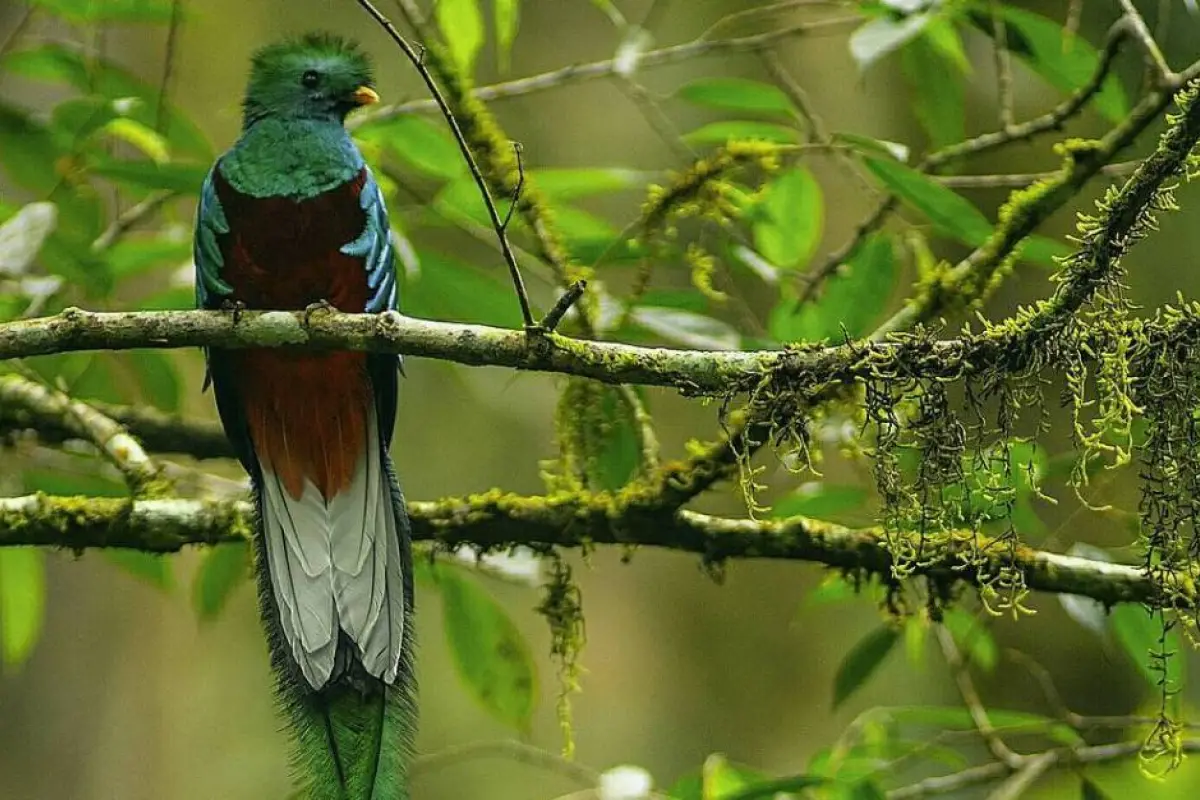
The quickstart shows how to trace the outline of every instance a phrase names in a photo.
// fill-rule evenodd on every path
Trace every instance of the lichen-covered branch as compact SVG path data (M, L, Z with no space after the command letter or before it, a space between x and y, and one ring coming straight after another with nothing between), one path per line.
M781 520L729 519L687 511L622 513L617 499L607 494L574 493L560 497L528 497L498 492L410 504L414 538L453 548L465 545L487 550L521 544L539 548L561 547L574 548L603 544L651 546L696 554L712 565L737 559L778 559L802 561L891 578L891 556L880 534L797 517ZM79 550L102 547L123 547L164 554L190 546L241 540L251 535L253 527L251 504L241 501L164 499L139 501L33 495L0 499L0 546L39 545ZM1109 605L1125 602L1145 602L1156 596L1156 588L1138 568L1027 549L1018 550L1015 557L997 547L985 569L1015 566L1024 572L1028 587L1045 592L1078 594ZM978 568L981 538L965 532L959 536L961 560L952 552L922 568L922 573L946 582L970 581Z

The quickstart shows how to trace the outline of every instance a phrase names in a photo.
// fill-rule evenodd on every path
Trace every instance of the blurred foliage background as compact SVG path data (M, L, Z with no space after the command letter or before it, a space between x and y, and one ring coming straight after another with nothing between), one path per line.
M12 219L27 201L55 202L58 224L29 270L4 276L0 318L50 312L72 304L98 309L189 307L192 198L212 158L236 138L248 55L267 41L321 27L358 39L376 60L379 92L388 103L425 96L414 69L350 0L210 0L204 3L42 0L0 6L0 221ZM0 798L122 800L285 797L290 783L253 594L224 568L196 550L172 557L8 551L0 562L0 603L6 662L0 680ZM818 567L792 563L730 563L720 585L689 555L601 550L574 562L588 624L581 693L572 696L576 761L595 770L639 764L665 789L698 770L713 752L771 775L801 774L867 710L880 706L957 706L962 702L933 637L911 631L860 662L862 683L845 675L847 653L884 622L876 601L837 596ZM941 63L942 85L915 80L902 52L856 59L851 34L864 23L921 3L785 3L771 16L730 17L754 4L729 0L523 0L511 49L496 46L495 0L441 0L440 18L458 39L478 7L483 41L472 66L479 86L702 36L725 38L808 20L866 16L783 41L775 50L827 129L905 144L915 155L998 126L991 40L969 24L955 24L965 64ZM636 87L618 78L572 83L490 104L507 136L522 143L525 168L543 179L573 252L586 264L636 216L647 188L689 164L685 143L702 152L723 134L703 126L726 120L796 124L712 98L712 77L771 82L753 53L728 53L635 72ZM656 273L645 306L694 313L688 322L654 312L611 337L688 346L751 346L837 332L836 322L857 313L861 335L897 306L914 268L899 254L884 277L844 288L842 305L787 331L788 278L842 246L874 203L874 191L834 156L806 158L804 175L776 184L805 210L755 203L763 227L742 237L777 263L754 267L721 248L716 286L732 299L723 305L697 291L681 246ZM409 360L394 453L407 496L425 500L488 489L539 493L542 461L554 458L558 378ZM512 325L519 322L501 262L441 119L426 112L358 130L371 161L384 162L393 221L416 249L401 307L417 316ZM967 604L955 623L976 658L978 686L989 708L1054 715L1029 659L1045 668L1066 705L1082 715L1154 714L1158 694L1122 643L1144 632L1135 618L1122 629L1039 595L1033 616L990 618ZM526 641L537 676L535 706L514 712L518 730L475 700L456 663L443 604L429 581L419 587L420 753L435 754L466 743L520 738L551 753L563 746L555 706L559 689L535 586L464 572L497 603ZM66 355L31 361L26 367L84 397L214 419L198 352ZM530 800L562 796L580 787L563 765L477 751L426 761L412 779L414 797ZM1051 466L1046 485L1057 506L1028 498L1027 536L1036 546L1062 551L1082 541L1128 560L1136 537L1127 520L1138 499L1131 469L1105 479L1091 498L1126 513L1084 511ZM871 519L864 465L838 455L839 421L834 420L821 476L798 479L767 457L763 500L788 513L819 513L861 524ZM1181 191L1184 210L1130 258L1132 299L1151 307L1200 289L1188 258L1200 245L1193 189ZM17 441L0 452L0 493L120 494L124 490L92 457ZM716 435L716 409L666 392L645 392L665 456L678 457L690 438ZM1192 797L1200 788L1200 773L1190 761L1163 782L1147 782L1129 760L1086 770L1113 797ZM1011 3L1061 27L1077 10L1079 42L1097 44L1120 14L1117 2ZM1049 137L992 152L963 165L972 173L1031 173L1056 168ZM1164 54L1176 66L1196 59L1200 22L1184 2L1140 2L1150 22L1172 13ZM1047 259L1029 258L987 306L993 319L1049 292ZM1015 119L1043 113L1069 90L1022 62L1014 65ZM886 231L925 234L938 257L961 258L968 246L908 209ZM1050 252L1061 252L1078 210L1088 210L1105 181L1098 181L1040 230ZM93 246L117 213L174 194L111 247ZM618 297L634 280L636 258L615 255L598 276ZM1100 135L1112 121L1095 103L1068 125L1072 136ZM706 511L744 515L741 494L727 487L695 503ZM535 300L545 310L557 294L548 271L525 258ZM1063 769L1030 796L1078 796L1079 776ZM1126 96L1137 97L1142 61L1128 52L1115 71ZM1008 189L959 189L991 221ZM1067 435L1057 428L1041 440L1040 460L1069 450ZM911 778L956 767L921 757L898 772ZM920 742L958 718L946 713L907 734ZM977 739L966 738L957 749L970 761L986 757ZM232 463L205 462L204 469L241 481ZM1088 738L1095 743L1138 737L1118 729ZM846 700L833 702L840 664ZM685 235L711 244L714 234L701 228Z

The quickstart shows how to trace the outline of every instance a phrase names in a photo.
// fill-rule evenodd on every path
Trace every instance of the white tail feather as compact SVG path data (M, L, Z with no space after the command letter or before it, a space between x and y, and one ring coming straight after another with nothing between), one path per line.
M336 656L339 627L356 644L366 672L390 684L397 679L403 638L405 602L398 533L374 407L369 408L365 447L350 484L327 503L317 488L306 480L300 500L290 497L273 471L263 468L263 516L270 575L284 635L306 680L316 689L325 685L331 676Z

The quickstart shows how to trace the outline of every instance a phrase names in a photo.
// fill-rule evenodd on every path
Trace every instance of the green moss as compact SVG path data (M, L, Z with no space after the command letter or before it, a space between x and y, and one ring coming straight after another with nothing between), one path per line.
M551 560L551 574L543 588L543 598L537 609L546 619L551 632L551 655L557 663L560 687L557 703L557 715L564 739L564 756L571 757L575 747L570 696L580 691L579 679L580 675L579 657L586 642L581 590L573 580L571 568L557 553Z

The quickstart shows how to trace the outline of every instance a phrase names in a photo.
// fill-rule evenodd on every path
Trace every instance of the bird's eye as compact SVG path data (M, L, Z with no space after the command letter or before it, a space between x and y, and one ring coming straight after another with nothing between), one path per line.
M308 70L303 73L301 80L303 86L307 88L313 88L318 84L320 75L314 70Z

